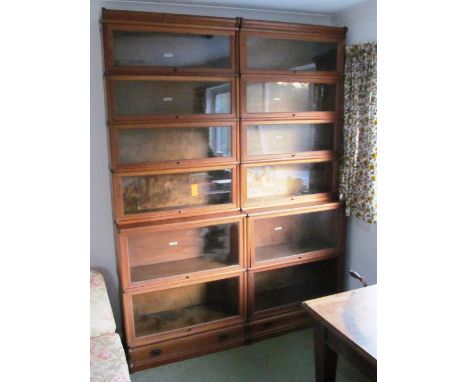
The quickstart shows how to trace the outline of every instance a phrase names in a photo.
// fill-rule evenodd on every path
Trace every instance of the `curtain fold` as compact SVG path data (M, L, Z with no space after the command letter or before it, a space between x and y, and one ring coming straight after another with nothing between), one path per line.
M340 199L345 202L346 216L352 216L374 224L377 220L377 202L376 198L377 154L377 47L376 43L363 44L347 46L345 53L344 94L343 153L340 175Z

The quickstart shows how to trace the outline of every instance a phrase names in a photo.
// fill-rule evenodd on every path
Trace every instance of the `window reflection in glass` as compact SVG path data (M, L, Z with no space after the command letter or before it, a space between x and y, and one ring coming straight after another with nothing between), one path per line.
M335 85L304 82L249 82L247 85L247 113L293 112L330 111L335 111Z
M307 195L318 193L331 192L332 168L332 164L327 161L322 163L312 163L285 165L271 165L251 167L247 168L247 198L250 200L256 200L263 201L285 197Z
M228 169L199 172L166 174L141 176L124 176L122 179L122 188L124 208L124 214L130 214L184 208L190 207L232 203L232 170Z
M117 115L124 116L153 115L179 115L202 114L226 114L231 113L231 86L230 82L210 81L138 81L131 80L127 81L115 81L115 99Z
M311 124L297 123L295 124L276 124L248 125L247 130L247 155L252 156L257 155L280 154L306 152L324 150L333 150L334 124Z
M127 244L131 278L132 282L138 282L188 273L215 269L239 263L238 252L239 223L230 223L174 230L149 232L135 232L128 235Z
M122 164L128 164L147 163L170 160L182 160L199 159L215 157L227 157L231 156L231 126L213 126L211 127L175 128L141 128L119 129L119 162Z

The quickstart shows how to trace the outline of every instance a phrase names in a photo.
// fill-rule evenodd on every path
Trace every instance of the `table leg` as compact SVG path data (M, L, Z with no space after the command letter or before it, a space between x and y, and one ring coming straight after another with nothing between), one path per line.
M334 382L336 376L337 358L337 354L326 344L325 331L327 330L317 323L314 329L314 342L315 362L315 366L316 382Z

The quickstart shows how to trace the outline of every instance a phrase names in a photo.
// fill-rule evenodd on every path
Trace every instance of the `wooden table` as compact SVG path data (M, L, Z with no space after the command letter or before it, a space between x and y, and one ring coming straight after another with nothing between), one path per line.
M373 381L377 380L377 292L377 285L366 287L304 302L304 306L316 322L314 329L314 339L316 382L335 382L337 357L338 352L344 357L367 377Z

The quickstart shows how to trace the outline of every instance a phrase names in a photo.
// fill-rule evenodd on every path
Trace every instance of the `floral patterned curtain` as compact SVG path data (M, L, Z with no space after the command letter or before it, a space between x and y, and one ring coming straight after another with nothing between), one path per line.
M377 134L377 47L375 43L346 46L346 55L344 81L344 97L343 156L340 177L340 199L345 202L347 216L351 215L370 223L375 223L377 219L376 182Z

